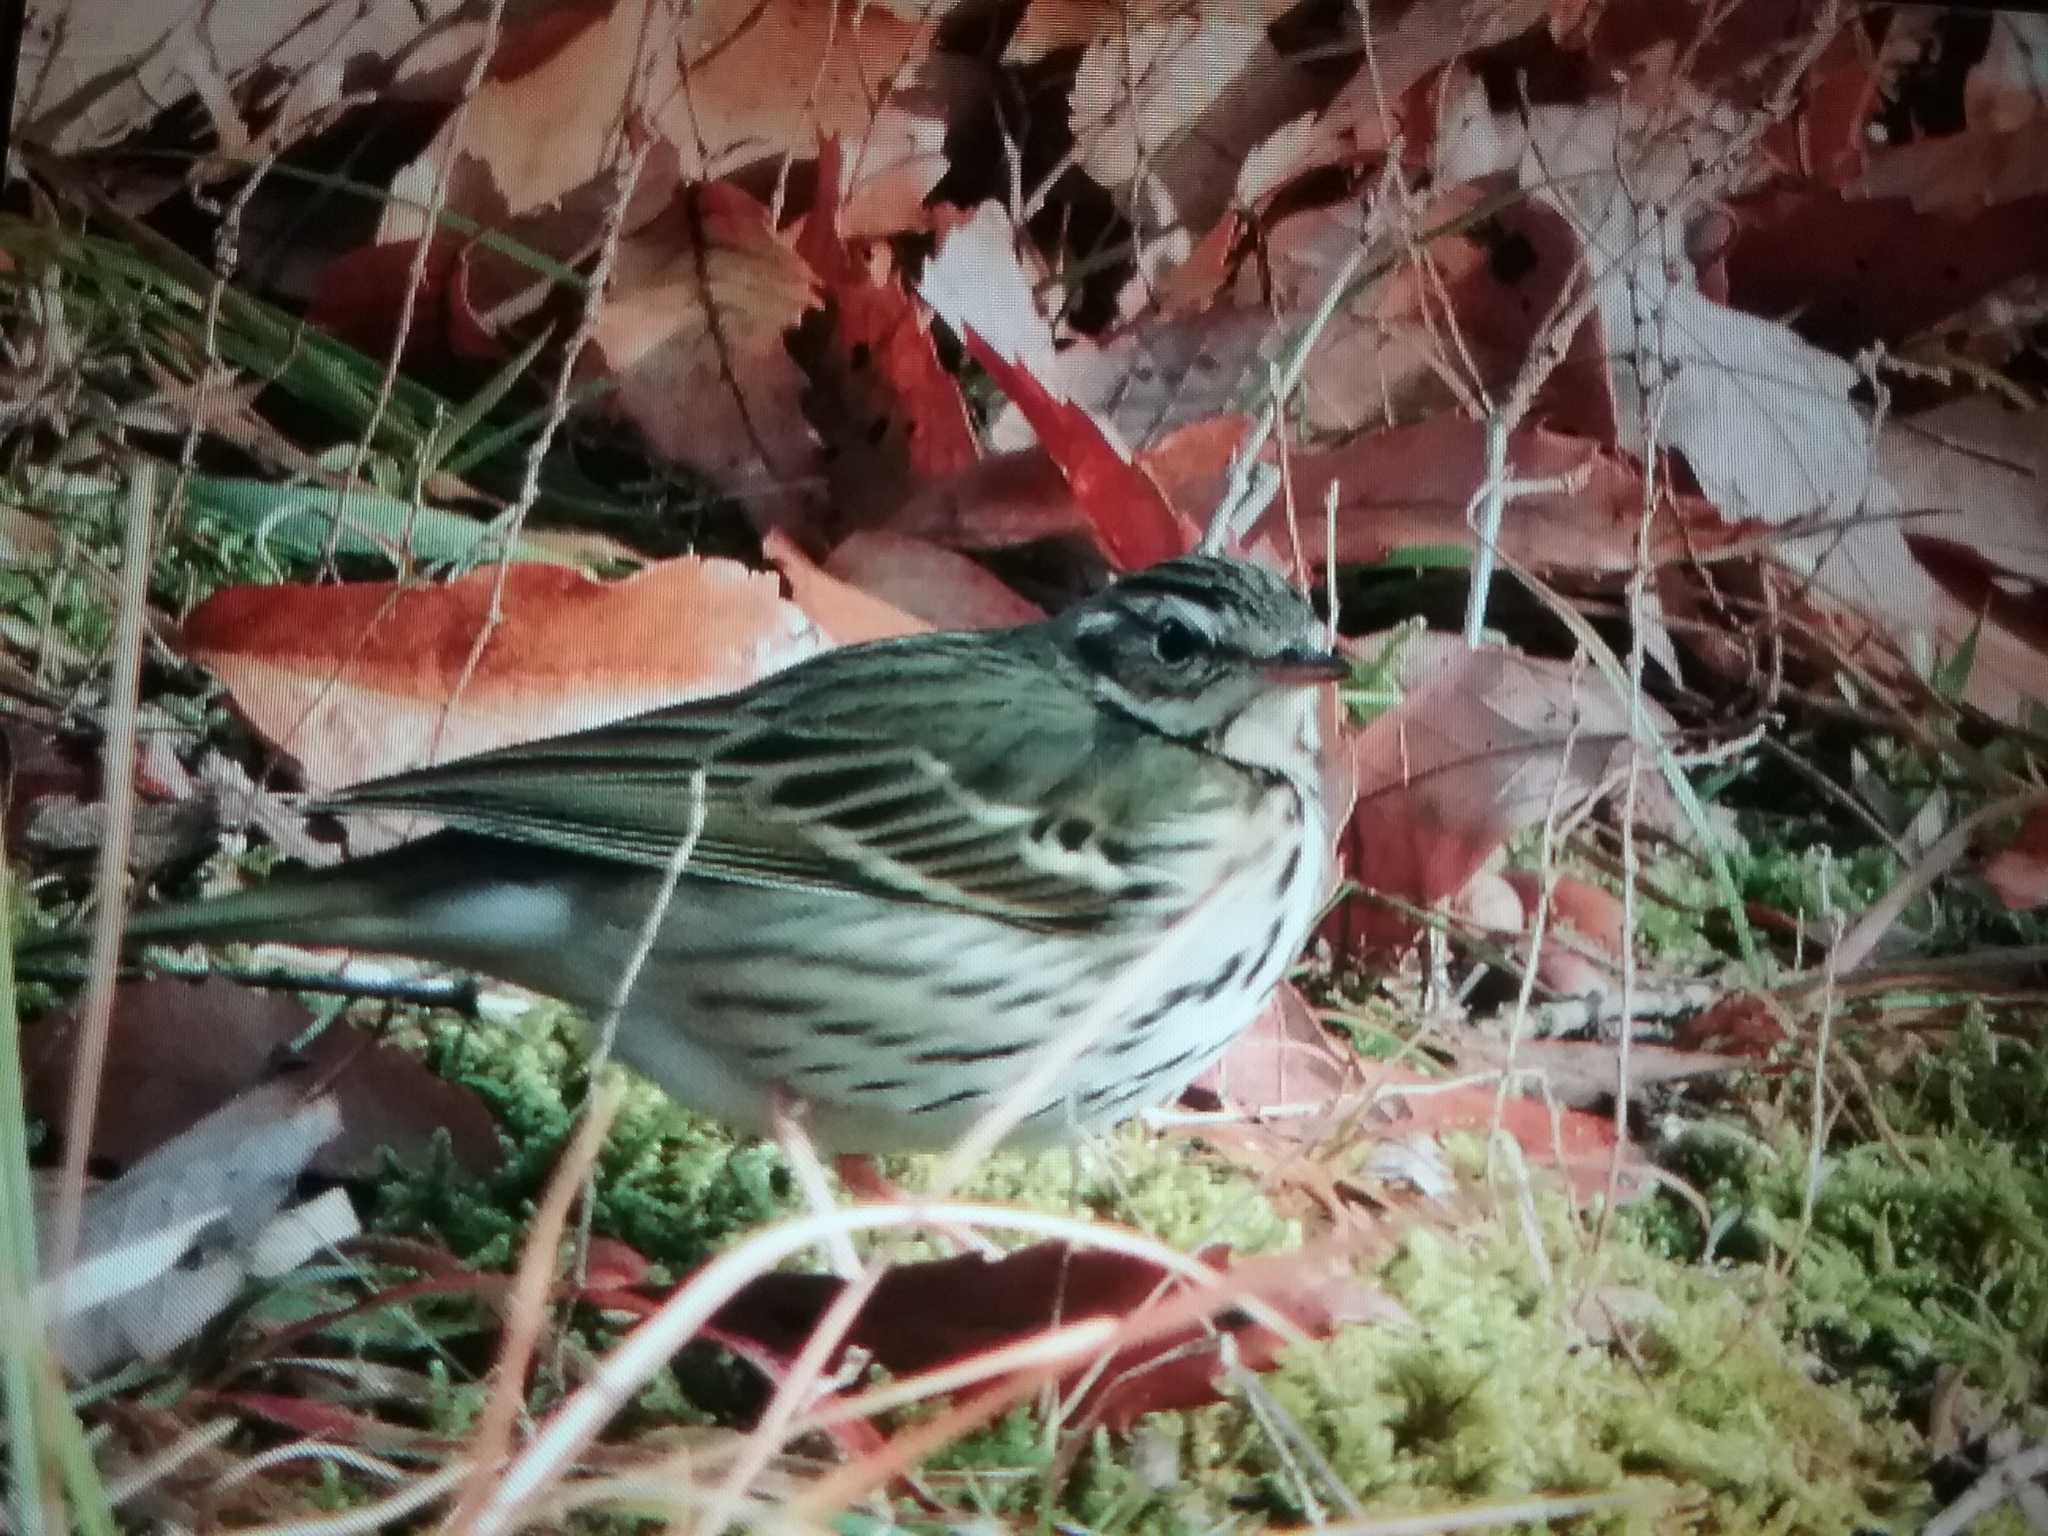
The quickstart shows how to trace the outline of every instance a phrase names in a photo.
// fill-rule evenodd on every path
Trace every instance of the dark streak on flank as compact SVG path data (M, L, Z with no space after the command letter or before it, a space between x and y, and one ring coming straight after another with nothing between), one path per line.
M1301 841L1295 840L1289 848L1277 881L1275 891L1277 899L1284 902L1291 889L1294 878L1299 871L1302 849Z
M1028 1051L1036 1041L1017 1041L982 1047L950 1047L923 1051L910 1056L910 1061L918 1065L969 1064L1009 1059Z
M709 1012L723 1012L773 1018L799 1018L815 1013L818 1007L816 1000L769 993L753 993L714 987L697 988L692 994L692 1000L696 1007Z
M1285 914L1275 917L1257 953L1257 958L1247 969L1246 976L1255 978L1263 974L1267 966L1274 958L1285 923Z
M979 1089L966 1089L914 1107L911 1113L922 1114L950 1108L987 1097L986 1091Z

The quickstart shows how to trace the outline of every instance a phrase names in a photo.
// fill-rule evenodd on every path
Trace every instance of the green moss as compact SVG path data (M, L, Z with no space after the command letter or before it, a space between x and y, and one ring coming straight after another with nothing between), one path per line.
M1004 1155L988 1159L957 1192L964 1198L990 1200L1108 1220L1138 1228L1180 1250L1191 1251L1210 1243L1226 1243L1239 1253L1270 1252L1299 1242L1298 1225L1279 1214L1265 1197L1255 1177L1216 1158L1203 1155L1186 1139L1149 1133L1134 1123L1090 1144L1028 1156ZM908 1189L923 1190L939 1164L935 1158L891 1159L888 1172Z
M1836 1533L1907 1528L1930 1504L1920 1477L1926 1456L1917 1432L1895 1418L1892 1395L1874 1384L1824 1379L1815 1362L1785 1341L1786 1318L1766 1270L1691 1266L1638 1249L1618 1230L1595 1257L1559 1197L1538 1197L1547 1277L1519 1228L1483 1222L1456 1238L1423 1228L1412 1232L1376 1277L1414 1318L1414 1328L1356 1327L1291 1355L1260 1389L1306 1435L1350 1493L1375 1516L1498 1499L1638 1488L1645 1496L1574 1529L1637 1531L1741 1532ZM1095 1433L1058 1496L1058 1514L1100 1532L1176 1533L1213 1529L1252 1510L1291 1524L1309 1516L1292 1469L1250 1403L1235 1400L1196 1413L1156 1415L1124 1441ZM1006 1515L1034 1511L1044 1492L1045 1442L1036 1417L1022 1412L946 1453L937 1465L967 1473L981 1506ZM1327 1488L1310 1492L1328 1510Z
M1888 1420L1889 1399L1870 1390L1823 1385L1781 1340L1769 1300L1741 1274L1682 1266L1611 1241L1592 1267L1579 1262L1577 1243L1553 1207L1546 1242L1555 1279L1546 1287L1519 1232L1499 1230L1462 1242L1424 1231L1413 1234L1380 1279L1417 1320L1413 1331L1353 1329L1291 1362L1266 1384L1274 1398L1314 1437L1341 1478L1375 1512L1434 1507L1448 1501L1606 1489L1641 1480L1670 1485L1664 1508L1683 1505L1693 1532L1849 1532L1895 1522L1922 1506L1917 1435ZM1567 1310L1597 1274L1583 1320L1626 1314L1617 1345L1586 1339ZM1654 1502L1604 1517L1608 1530L1662 1529Z
M398 1169L379 1187L376 1223L383 1230L433 1234L470 1262L498 1268L512 1263L524 1238L532 1209L570 1133L588 1084L582 1024L569 1010L543 1004L509 1021L465 1022L443 1014L425 1016L410 1030L437 1071L478 1093L499 1121L504 1147L503 1166L486 1180L466 1179L445 1159L427 1168ZM594 1226L675 1270L696 1265L737 1231L771 1221L794 1207L787 1172L774 1148L741 1140L713 1123L681 1109L652 1086L633 1083L598 1161Z
M2048 1056L2038 1047L1995 1038L1978 1017L1943 1050L1920 1059L1899 1085L1881 1090L1882 1109L1897 1141L1837 1146L1823 1156L1809 1227L1801 1224L1809 1179L1804 1148L1790 1132L1771 1144L1689 1133L1675 1150L1674 1162L1720 1215L1722 1255L1741 1260L1770 1260L1786 1268L1788 1317L1839 1370L1910 1396L1929 1391L1937 1367L1952 1366L2009 1411L2041 1403L2048 1388L2041 1362L2048 1359ZM1640 1228L1686 1253L1685 1222Z

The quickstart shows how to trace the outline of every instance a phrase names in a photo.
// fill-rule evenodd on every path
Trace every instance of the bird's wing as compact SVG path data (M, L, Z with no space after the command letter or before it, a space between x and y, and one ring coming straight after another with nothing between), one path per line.
M1110 920L1126 899L1160 895L1161 872L1150 868L1126 822L1134 815L1170 818L1179 784L1158 782L1152 795L1132 795L1121 777L1137 755L1166 752L1177 779L1186 750L1165 742L1100 741L1095 711L1054 695L1034 705L1032 687L995 687L934 694L900 661L879 679L826 674L653 712L575 734L518 745L360 786L335 800L336 809L418 812L475 833L661 870L698 826L685 868L694 876L889 898L979 912L1029 926L1090 926Z

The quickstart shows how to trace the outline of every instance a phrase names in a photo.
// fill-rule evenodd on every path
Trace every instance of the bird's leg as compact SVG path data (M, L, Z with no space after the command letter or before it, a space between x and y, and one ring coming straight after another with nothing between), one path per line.
M877 1161L866 1154L844 1154L834 1158L833 1169L848 1192L856 1198L870 1203L915 1205L922 1197L904 1189L883 1174ZM1002 1257L1004 1251L978 1232L948 1224L940 1224L931 1229L940 1242L964 1252L972 1252L990 1260Z
M817 1147L802 1124L802 1102L778 1087L771 1092L770 1117L773 1137L789 1165L808 1210L815 1216L827 1217L837 1209ZM862 1266L846 1231L836 1229L823 1242L832 1271L850 1283L862 1273Z

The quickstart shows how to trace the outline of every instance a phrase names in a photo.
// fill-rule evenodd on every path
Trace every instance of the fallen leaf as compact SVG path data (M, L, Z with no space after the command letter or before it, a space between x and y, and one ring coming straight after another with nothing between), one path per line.
M2009 592L2048 583L2048 440L2043 440L2043 413L2015 411L1988 397L1970 397L1885 425L1876 445L1872 494L1853 520L1780 541L1779 556L1802 575L1801 596L1829 602L1851 647L1874 628L1889 637L1900 653L1930 668L1971 648L1972 662L1959 688L1962 699L1992 714L2011 719L2048 692L2043 663L2048 626L2027 616L2040 608Z
M803 401L805 414L823 444L832 528L860 530L879 526L916 489L972 467L980 457L959 385L939 362L926 317L893 269L886 247L858 248L840 232L837 204L815 204L796 239L796 249L821 280L823 304L806 315L789 345L809 380ZM820 151L821 176L835 182L842 153L835 139Z
M1121 1431L1145 1413L1191 1408L1219 1400L1227 1372L1224 1338L1240 1365L1258 1371L1275 1364L1285 1340L1238 1309L1217 1320L1214 1332L1203 1326L1203 1317L1236 1304L1229 1294L1147 1337L1145 1313L1171 1305L1179 1286L1160 1267L1123 1255L1046 1241L990 1261L977 1254L893 1267L859 1311L841 1351L857 1346L897 1377L930 1370L1020 1342L1049 1329L1103 1316L1129 1321L1138 1341L1064 1372L1065 1381L1091 1380L1075 1414ZM1380 1293L1342 1270L1329 1271L1294 1256L1231 1262L1227 1250L1209 1249L1199 1256L1229 1277L1236 1295L1258 1295L1311 1337L1344 1323L1398 1321L1402 1314ZM749 1340L781 1359L792 1359L845 1284L832 1276L774 1272L753 1281L713 1319L720 1335Z
M1350 739L1357 778L1357 806L1338 843L1346 872L1363 886L1424 908L1455 894L1512 834L1567 809L1602 782L1627 744L1629 711L1594 671L1492 649L1468 652ZM1354 900L1341 906L1325 929L1342 947L1376 949L1405 943L1415 929L1412 919L1370 901Z
M580 0L507 16L485 85L398 177L402 184L425 183L449 160L472 167L450 190L447 207L480 220L546 208L618 164L631 144L653 139L673 153L678 184L699 185L809 157L822 136L836 136L857 149L841 159L838 197L851 234L878 235L922 227L924 199L945 172L944 138L950 119L987 86L976 60L932 52L933 28L879 8L840 3L758 5L749 0L707 0L680 13L653 0Z
M280 1084L243 1093L157 1147L116 1180L87 1192L82 1209L76 1257L63 1273L45 1275L40 1304L55 1313L51 1331L56 1351L73 1372L91 1376L132 1359L159 1359L189 1339L236 1300L247 1282L295 1269L317 1247L345 1239L357 1230L353 1212L338 1191L280 1215L299 1176L341 1125L336 1101ZM52 1220L53 1203L44 1201L39 1226Z
M830 644L845 645L926 632L932 626L921 618L815 564L788 534L773 528L763 538L763 551L789 584L792 601Z
M1532 1074L1518 1083L1521 1091L1575 1108L1588 1108L1612 1102L1620 1080L1620 1049L1617 1042L1550 1039L1530 1039L1517 1042L1512 1056L1517 1071ZM1676 1047L1652 1041L1632 1040L1628 1055L1628 1083L1632 1099L1660 1085L1729 1072L1753 1070L1755 1062L1741 1055ZM1501 1071L1507 1069L1509 1052L1491 1040L1460 1039L1453 1053L1459 1071Z
M2025 819L2015 837L1988 860L1982 870L1982 877L2009 911L2027 910L2048 904L2048 811L2037 810Z
M724 560L680 556L608 585L556 567L517 564L503 570L503 621L491 629L486 622L501 572L481 569L444 584L267 585L224 588L198 607L182 629L181 648L220 677L260 733L299 761L310 784L323 790L501 745L602 723L657 706L735 689L820 649L821 640L801 610L781 596L777 579Z
M1023 414L1065 480L1104 554L1120 569L1136 569L1183 553L1195 545L1197 529L1175 512L1155 483L1132 460L1126 448L1084 409L1047 387L1054 373L1052 337L1016 256L1013 231L1000 204L990 202L946 236L919 285L926 302L961 335L970 352Z
M1729 303L1755 314L1794 315L1802 338L1848 356L1878 340L1896 345L2048 263L2048 192L1987 207L1973 203L1925 211L1904 197L1851 197L1831 189L1775 188L1734 204L1734 234L1725 252Z
M252 88L257 81L295 80L318 74L327 61L347 59L353 72L352 89L370 92L417 83L453 56L458 64L472 56L483 39L482 21L458 6L435 12L399 2L338 8L266 7L208 17L202 33L167 24L164 15L117 0L55 0L32 7L22 34L21 99L15 103L15 129L21 139L59 155L109 145L155 120L170 105L197 92L226 100L228 80ZM270 110L281 114L287 104L271 99Z
M976 464L919 490L892 513L885 528L957 549L979 550L1008 548L1044 539L1087 534L1088 527L1064 475L1042 447L988 455Z
M1552 883L1544 946L1537 960L1537 981L1556 995L1571 997L1604 996L1619 986L1621 959L1627 948L1627 933L1621 899L1603 888L1571 875L1558 875ZM1535 917L1542 899L1543 877L1535 871L1509 870L1503 876L1522 903L1523 918L1515 931L1532 937Z
M1297 456L1292 470L1302 557L1312 570L1323 567L1328 542L1321 510L1332 486L1337 494L1336 557L1341 563L1371 564L1406 546L1475 544L1469 510L1486 477L1485 427L1448 411L1402 426L1360 435L1339 447ZM1510 476L1524 480L1571 480L1577 489L1547 489L1516 497L1501 530L1502 551L1537 568L1565 565L1578 570L1628 570L1643 517L1644 488L1640 469L1624 456L1589 439L1524 425L1509 434L1506 462ZM1698 499L1660 497L1649 529L1649 560L1675 558L1689 548L1711 547L1730 535L1719 517ZM1283 507L1277 499L1262 514L1256 530L1286 548L1294 545Z
M1614 1117L1547 1103L1516 1089L1502 1095L1494 1084L1451 1084L1403 1069L1380 1067L1373 1072L1373 1093L1377 1105L1397 1107L1395 1119L1381 1133L1390 1137L1424 1132L1434 1137L1449 1133L1490 1134L1497 1130L1509 1136L1534 1165L1557 1169L1580 1201L1593 1199L1603 1193L1617 1144ZM1623 1199L1646 1193L1653 1185L1645 1172L1650 1162L1640 1150L1630 1145L1621 1150Z
M495 1120L474 1092L433 1074L417 1056L342 1020L327 1024L302 1051L291 1050L314 1026L314 1015L290 993L252 988L215 978L197 982L164 979L122 983L116 988L91 1155L120 1167L132 1165L182 1131L291 1065L295 1082L315 1084L336 1103L340 1118L336 1135L312 1158L311 1168L334 1177L366 1177L378 1171L384 1149L413 1164L426 1158L438 1132L446 1131L455 1162L474 1175L492 1171L502 1155ZM76 1018L67 1013L43 1021L23 1039L23 1066L30 1111L61 1125L70 1092L78 1042Z
M1300 51L1316 55L1312 64L1281 50L1274 31L1255 15L1196 10L1108 30L1085 50L1075 69L1068 121L1079 166L1116 196L1138 227L1140 280L1151 282L1163 262L1186 254L1194 232L1208 229L1232 206L1249 155L1292 121L1304 128L1294 158L1306 147L1306 124L1342 81L1331 79L1331 66L1347 50L1353 69L1362 58L1355 21L1346 13L1316 39L1300 39Z
M824 565L828 572L939 629L999 628L1036 622L1044 617L1043 611L1014 592L983 567L965 556L936 544L900 534L871 530L854 532L834 548Z
M346 252L323 267L305 320L372 357L385 356L396 341L395 328L402 309L396 298L405 293L419 254L417 240L388 240ZM445 357L474 361L502 360L506 347L470 304L467 289L468 243L451 235L436 238L421 264L405 341L406 356L414 363Z
M745 194L720 182L679 191L664 213L623 239L583 367L618 384L613 406L637 427L658 454L707 474L740 499L763 527L810 515L819 449L800 408L805 382L783 338L820 299L810 266L773 230L766 209Z
M1283 984L1249 1027L1235 1039L1220 1059L1197 1078L1188 1091L1197 1102L1256 1112L1283 1107L1326 1106L1363 1085L1358 1055L1323 1026L1296 988Z

